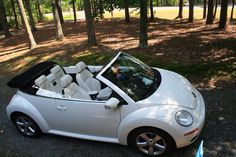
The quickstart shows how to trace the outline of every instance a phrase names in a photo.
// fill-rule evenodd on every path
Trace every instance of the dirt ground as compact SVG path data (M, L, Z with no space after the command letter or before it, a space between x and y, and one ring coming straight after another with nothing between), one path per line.
M55 33L53 23L42 23L37 26L39 30L34 34L38 47L32 50L28 49L27 39L23 30L20 31L12 30L14 37L6 39L0 39L0 157L10 156L40 156L101 156L126 157L141 156L125 147L119 145L95 142L50 135L45 135L37 139L31 139L21 136L6 117L5 108L15 90L6 87L6 82L15 75L21 72L27 68L41 61L50 60L56 61L62 65L72 65L76 63L80 60L85 60L87 64L103 64L116 52L122 50L135 56L152 66L159 66L183 73L202 93L206 103L207 113L205 126L198 140L190 146L173 152L172 156L177 157L187 157L194 156L201 140L204 140L204 157L210 157L214 156L234 157L236 153L236 83L235 79L236 63L236 28L235 21L231 22L226 31L216 29L217 23L211 26L204 25L205 21L199 20L191 24L185 21L157 19L149 24L149 49L138 49L138 35L139 25L138 20L132 19L131 24L124 24L124 20L114 19L112 20L106 20L95 23L98 46L88 47L86 37L86 29L84 21L80 21L76 24L67 21L63 26L64 32L66 37L65 41L57 42L55 39ZM213 72L215 68L218 72Z

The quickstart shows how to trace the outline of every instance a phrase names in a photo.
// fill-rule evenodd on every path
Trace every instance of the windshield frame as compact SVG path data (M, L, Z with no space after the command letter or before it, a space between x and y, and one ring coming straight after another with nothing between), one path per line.
M128 102L135 102L143 100L147 98L153 94L157 89L159 87L160 83L156 83L158 84L156 85L155 86L157 77L160 77L161 80L161 76L156 72L160 73L157 70L147 65L153 72L154 73L154 77L153 81L156 81L154 82L153 83L153 89L151 93L147 96L142 98L143 99L135 100L132 98L126 93L118 86L110 80L103 76L103 75L116 61L121 54L125 54L127 53L119 52L118 53L108 64L104 66L100 72L95 77L101 81L106 84L118 93L122 98ZM132 57L134 56L127 54L128 55ZM146 65L145 62L144 64ZM141 63L143 63L142 61ZM159 82L158 80L157 82Z

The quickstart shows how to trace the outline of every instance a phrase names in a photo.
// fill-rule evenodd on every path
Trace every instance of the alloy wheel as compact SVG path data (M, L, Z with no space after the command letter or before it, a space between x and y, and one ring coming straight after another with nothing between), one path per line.
M144 132L137 136L136 141L136 145L139 150L145 154L150 155L160 155L164 153L166 149L166 143L164 139L156 133L152 132Z
M28 118L23 116L20 116L16 118L16 122L15 122L17 127L21 132L23 134L29 136L34 136L36 129L32 121Z

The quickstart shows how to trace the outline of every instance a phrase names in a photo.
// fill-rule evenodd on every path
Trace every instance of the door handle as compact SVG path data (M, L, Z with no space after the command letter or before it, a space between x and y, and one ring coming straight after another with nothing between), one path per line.
M64 106L62 105L59 105L58 107L57 105L57 109L61 111L66 111L68 109Z

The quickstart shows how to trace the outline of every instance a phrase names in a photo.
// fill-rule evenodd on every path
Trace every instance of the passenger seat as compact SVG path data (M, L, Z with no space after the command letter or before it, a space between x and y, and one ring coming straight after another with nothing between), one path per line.
M63 92L62 92L64 95L70 97L68 98L73 98L82 99L91 100L91 98L87 92L85 91L79 86L75 83L71 81L73 80L71 76L69 75L65 75L60 79L60 83L63 89Z
M77 82L84 90L89 91L98 91L98 93L101 89L101 85L99 81L97 79L93 78L93 74L85 68L87 67L85 63L84 62L80 62L76 64L76 69L77 73L76 78Z
M93 78L93 74L88 70L85 68L87 67L85 63L84 62L80 62L76 64L76 72L77 70L76 78L77 82L84 90L88 92L93 91L97 91L98 94L97 97L98 100L105 100L109 99L109 98L112 93L112 89L108 87L101 89L101 83L97 79Z
M55 75L56 79L56 80L60 80L60 78L62 78L65 74L65 73L62 68L58 65L54 66L50 71L51 73Z
M49 89L50 88L50 84L48 80L45 75L41 75L40 77L35 80L35 85L39 87L40 88L45 89Z
M55 75L51 73L52 74L47 75L46 77L50 84L50 89L55 92L58 93L62 94L62 93L61 90L62 92L62 87L59 82L60 81L56 80L56 76Z

